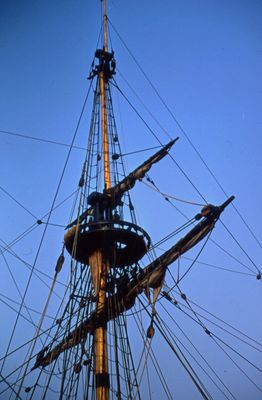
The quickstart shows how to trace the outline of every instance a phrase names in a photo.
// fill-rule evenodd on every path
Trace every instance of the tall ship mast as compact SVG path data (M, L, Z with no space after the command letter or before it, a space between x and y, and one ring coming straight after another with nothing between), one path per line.
M144 180L167 201L172 197L160 191L149 175L152 169L157 169L164 158L173 158L173 149L180 144L177 136L166 143L159 142L157 151L149 150L151 154L132 170L127 171L115 118L111 88L119 88L116 81L117 63L114 51L109 44L107 7L106 0L103 0L102 46L97 48L88 79L93 90L93 99L88 138L73 211L65 233L47 298L32 339L26 345L27 350L23 364L6 374L5 365L6 359L13 355L11 335L5 355L1 360L2 395L8 392L12 399L57 399L128 400L149 398L142 387L141 382L144 375L150 376L146 362L151 359L164 389L165 398L171 399L176 397L169 390L152 349L152 345L157 336L168 345L175 359L180 364L199 397L207 400L213 398L175 340L172 331L166 326L161 316L160 303L164 301L175 307L180 307L173 293L176 288L188 308L192 311L186 295L180 290L179 283L193 266L197 258L183 275L179 275L180 258L189 255L191 249L196 248L201 254L221 215L234 200L234 196L229 196L220 204L202 204L195 215L157 243L153 243L150 234L138 221L136 210L131 196L138 183ZM46 325L51 300L55 294L55 288L59 281L60 272L66 268L69 274L69 281L57 308L57 313L50 326ZM131 343L132 325L131 319L135 316L139 317L136 321L143 343L143 350L140 358L136 361ZM178 272L172 287L166 283L167 273L176 268ZM209 338L213 333L195 313L194 318ZM157 257L156 248L171 240L172 244ZM220 390L229 399L235 398L225 386ZM147 329L143 327L142 318L146 319ZM258 281L262 278L258 269L256 276ZM40 218L38 226L44 222ZM21 307L25 306L23 297Z

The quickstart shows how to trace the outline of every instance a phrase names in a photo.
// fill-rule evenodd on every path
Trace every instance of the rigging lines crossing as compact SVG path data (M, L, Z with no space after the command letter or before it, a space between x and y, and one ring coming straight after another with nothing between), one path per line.
M216 371L192 342L190 334L185 334L173 313L175 304L181 315L201 327L200 332L206 342L211 338L220 352L235 364L239 357L260 374L260 369L248 354L246 358L242 347L233 346L227 337L253 351L260 352L259 345L240 332L209 315L199 312L180 287L181 281L187 285L186 276L197 262L206 244L211 241L210 235L224 208L233 200L233 196L220 206L208 204L198 187L169 151L174 141L164 146L156 133L119 87L114 78L116 67L114 52L108 48L106 4L104 0L102 7L101 47L96 50L89 76L90 82L89 90L94 90L93 106L87 146L77 190L73 202L60 256L55 267L54 278L38 268L45 244L48 248L46 235L49 225L60 226L51 222L61 188L73 149L83 150L74 144L86 105L87 95L70 145L36 138L36 141L59 145L69 148L46 222L38 218L5 189L1 191L37 221L9 244L4 243L2 254L4 262L9 254L30 269L24 293L18 290L21 300L17 311L11 300L0 295L0 301L10 305L17 314L5 355L2 359L2 373L5 364L5 388L0 394L13 391L19 399L23 390L26 398L64 398L75 400L80 397L103 400L114 399L143 399L147 395L150 399L155 396L152 378L159 378L161 394L169 400L173 398L171 391L172 382L168 381L160 367L159 356L155 355L153 347L167 344L193 383L202 398L209 400L216 398L217 393L229 400L238 399L232 388L221 378L223 373ZM153 189L185 218L186 222L165 236L153 245L147 233L137 225L137 216L129 193L136 183L145 177ZM113 86L119 92L160 145L140 150L122 153L118 137L111 94ZM204 202L185 201L160 190L147 174L153 165L167 155ZM35 274L50 289L45 308L37 325L24 314L32 311L27 307L29 295ZM12 251L12 247L40 225L44 225L32 266ZM125 156L150 150L154 148L159 150L130 174L126 173ZM25 317L34 331L33 339L20 346L17 321ZM190 228L189 232L158 258L155 250L179 233ZM181 200L186 204L203 208L192 220L174 205ZM54 290L54 285L64 259L64 248L67 252L67 280ZM177 261L177 279L172 278L175 286L165 291L164 281L171 278L166 273L173 262ZM184 264L181 256L201 241L201 245L195 249L196 256ZM152 210L150 217L160 224L165 224L151 202L147 202L148 211ZM260 391L259 386L246 369L239 365L239 371ZM23 352L24 360L19 367L11 371L13 359ZM169 325L155 310L161 305L173 324ZM188 136L189 142L219 186L218 181ZM253 273L254 266L257 270L257 280L261 279L260 271L251 258L241 247L253 267L245 266ZM38 293L32 296L33 311L41 301ZM50 264L48 251L43 259L43 269ZM34 138L6 131L4 133L33 140ZM174 298L175 287L183 301L179 302ZM172 115L183 134L188 137L174 115ZM47 312L55 315L47 321ZM150 324L146 331L145 326L149 316ZM206 322L212 324L212 331L208 329ZM232 240L241 245L230 232ZM140 303L139 310L135 304L137 298ZM225 254L232 255L220 245ZM43 277L51 280L51 287ZM225 336L217 335L217 328ZM149 83L148 76L140 69ZM153 374L148 378L152 365ZM151 117L158 123L152 112Z
M206 162L201 154L177 118L174 113L168 105L160 94L156 87L153 83L140 64L134 55L129 48L120 34L114 26L111 20L109 19L110 25L134 62L144 77L151 87L158 98L177 125L180 130L183 134L192 148L199 158L213 179L226 197L229 198L227 193L220 182ZM261 242L250 226L237 208L233 202L232 206L239 217L253 238L262 250L262 246ZM202 195L199 193L203 199Z

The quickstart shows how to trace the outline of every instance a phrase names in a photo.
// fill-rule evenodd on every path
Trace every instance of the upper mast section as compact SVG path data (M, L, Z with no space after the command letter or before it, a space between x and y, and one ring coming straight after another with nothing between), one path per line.
M102 0L103 2L103 23L104 39L104 48L105 52L108 52L108 38L107 21L106 4L106 0Z
M101 116L102 138L103 167L104 173L104 188L108 190L111 186L110 167L110 160L108 126L107 94L109 90L109 86L108 83L109 81L115 73L115 69L116 65L113 51L109 53L108 46L108 28L107 19L106 4L106 0L102 0L103 2L103 49L97 49L95 53L95 58L98 59L98 63L92 71L89 78L98 77L101 102Z
M101 68L101 70L99 73L100 91L102 111L102 135L103 149L104 171L104 183L105 189L109 189L111 185L110 170L109 147L108 129L107 122L106 97L106 83L109 77L107 75L110 70L108 54L108 38L107 25L106 4L106 0L103 0L103 17L104 39L104 43L103 50L104 50L102 54L105 58L104 63L105 68Z

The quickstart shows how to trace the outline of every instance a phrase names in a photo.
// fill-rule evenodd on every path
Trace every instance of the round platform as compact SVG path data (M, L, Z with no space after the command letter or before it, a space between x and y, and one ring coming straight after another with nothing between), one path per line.
M119 267L119 268L133 264L139 261L145 254L147 252L150 245L150 239L147 233L141 228L134 224L123 221L109 221L111 222L104 221L97 223L91 223L80 225L78 229L75 226L66 233L64 239L66 248L73 258L84 264L89 264L89 257L96 249L101 249L109 260L111 267Z

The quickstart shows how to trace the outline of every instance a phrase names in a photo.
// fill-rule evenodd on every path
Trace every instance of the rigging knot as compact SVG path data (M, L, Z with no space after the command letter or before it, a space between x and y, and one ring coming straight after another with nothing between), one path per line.
M85 366L87 366L91 364L91 359L90 358L85 360L84 359L83 364Z
M181 293L181 298L186 301L187 299L187 297L185 293Z
M74 371L77 375L78 374L81 372L82 368L81 362L77 363L74 365Z

